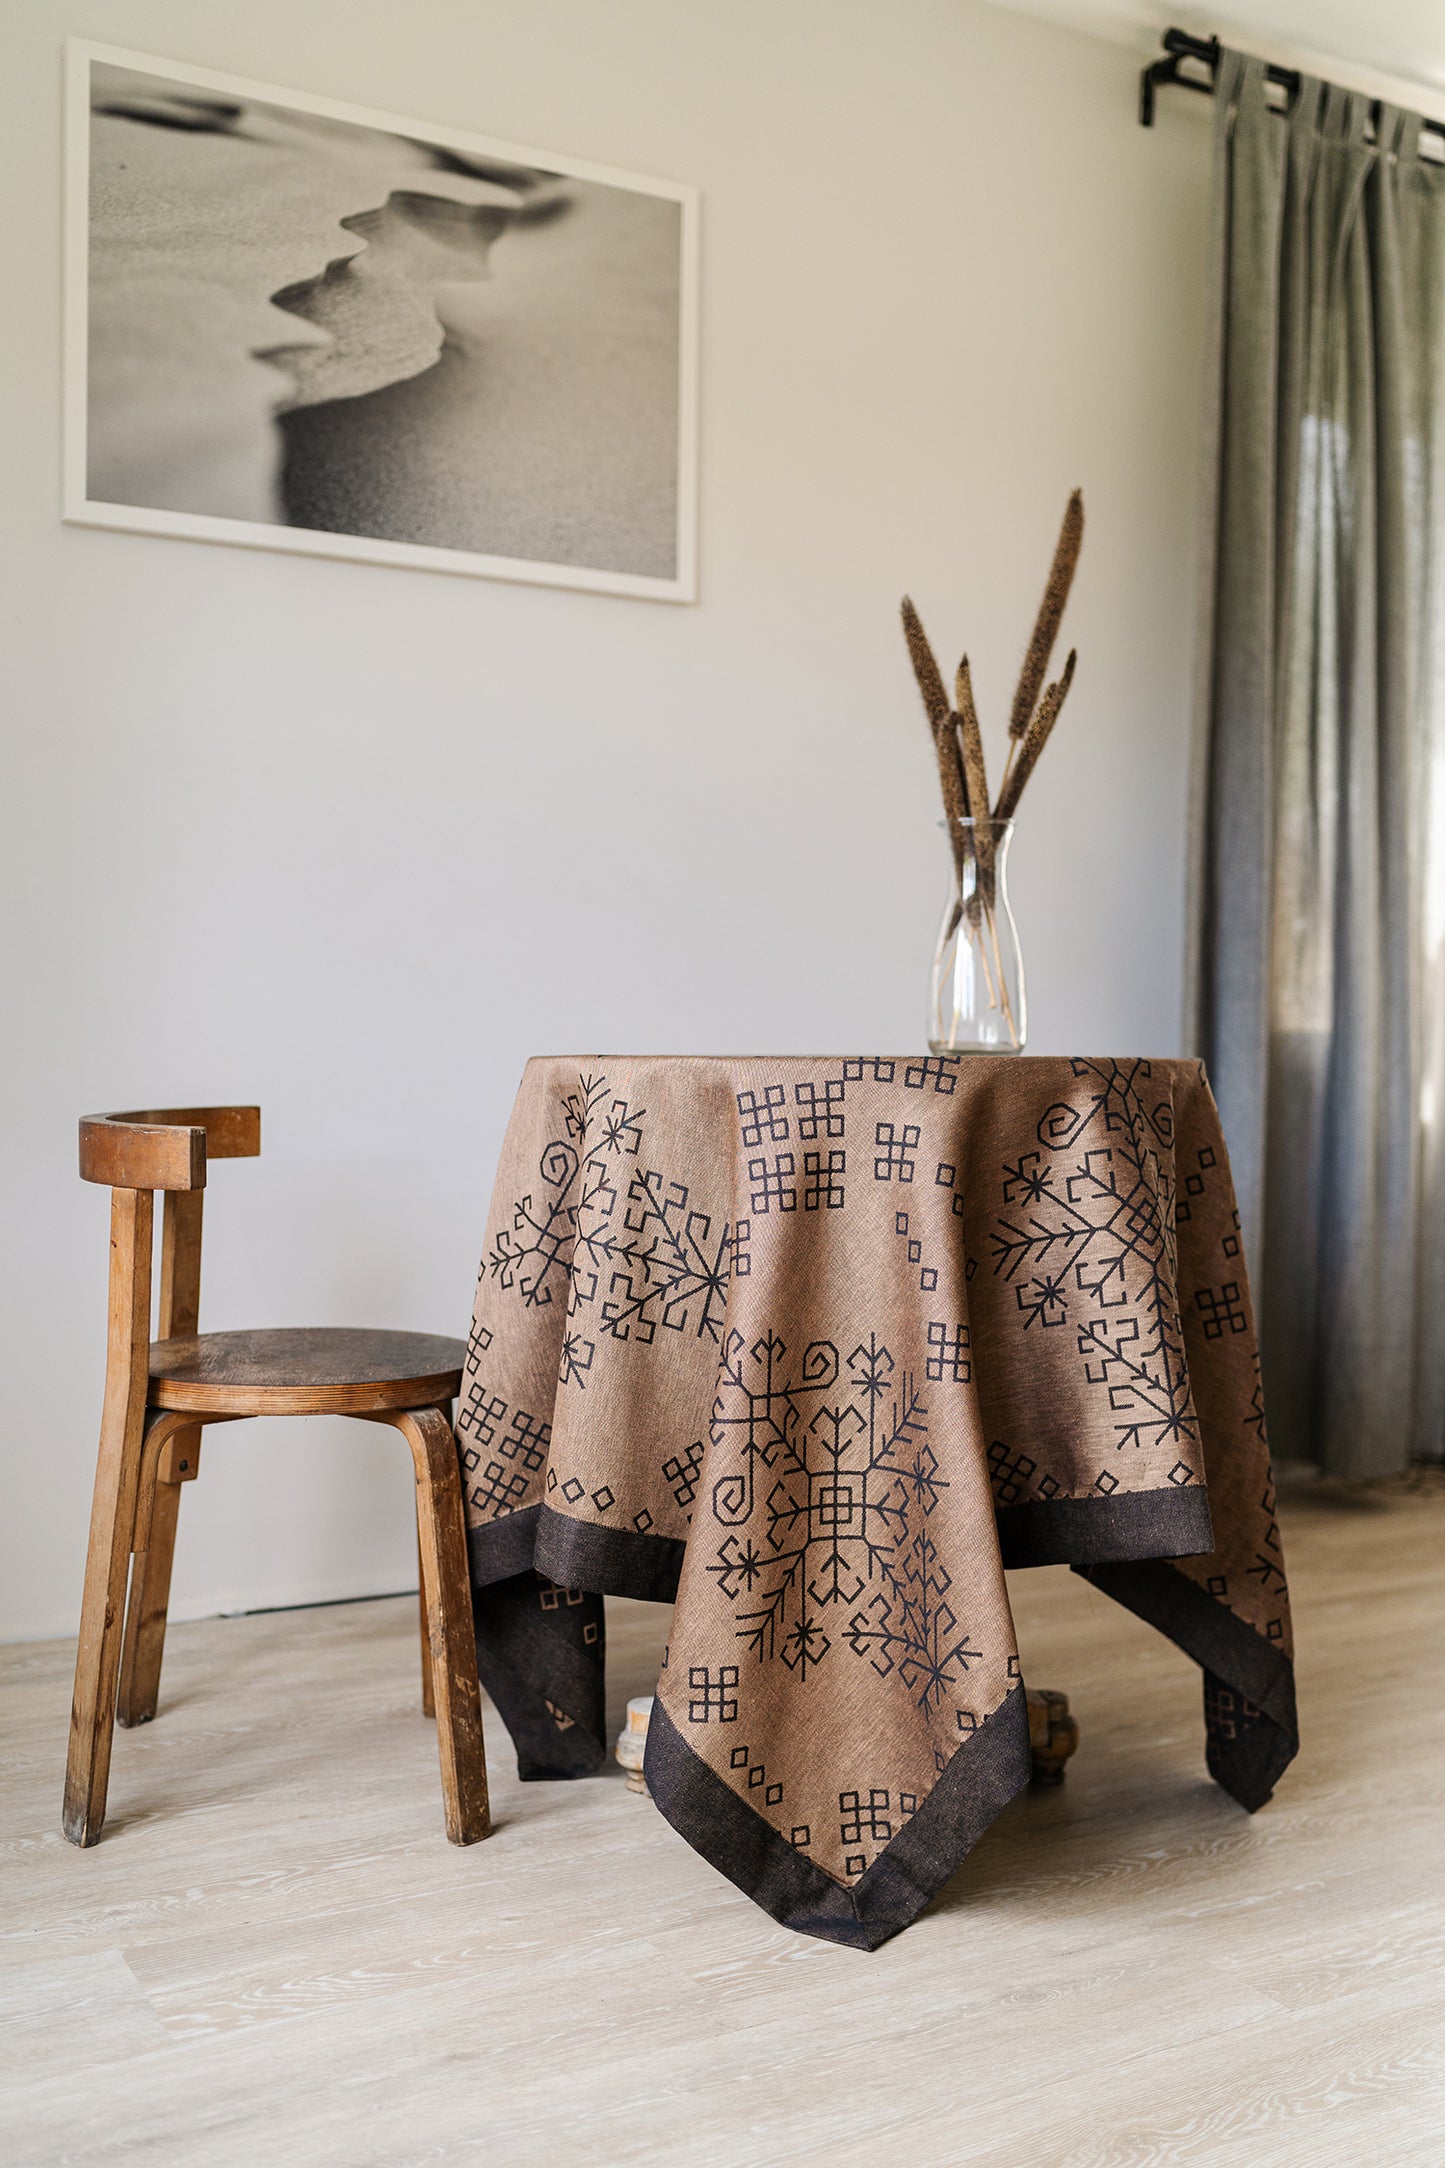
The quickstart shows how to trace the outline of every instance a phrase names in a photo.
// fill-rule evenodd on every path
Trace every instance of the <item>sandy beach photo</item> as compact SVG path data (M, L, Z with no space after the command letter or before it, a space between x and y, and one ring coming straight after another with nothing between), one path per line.
M383 127L324 104L72 43L71 198L69 517L92 523L686 599L692 595L692 191L534 156L405 121Z

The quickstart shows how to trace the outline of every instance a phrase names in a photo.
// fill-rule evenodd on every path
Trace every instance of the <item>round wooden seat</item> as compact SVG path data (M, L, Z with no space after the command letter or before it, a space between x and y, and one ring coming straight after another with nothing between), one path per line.
M345 1328L299 1328L214 1333L154 1342L150 1349L148 1397L151 1407L204 1414L244 1416L332 1413L356 1414L439 1405L456 1397L466 1349L459 1339L428 1334Z

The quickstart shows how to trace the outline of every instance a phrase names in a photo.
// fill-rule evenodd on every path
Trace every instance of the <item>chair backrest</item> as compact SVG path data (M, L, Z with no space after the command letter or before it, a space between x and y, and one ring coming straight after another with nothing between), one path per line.
M120 1189L182 1191L204 1188L208 1158L256 1156L260 1153L260 1109L252 1105L103 1114L82 1118L79 1128L81 1178Z
M153 1190L165 1191L157 1338L188 1337L197 1333L203 1198L208 1159L259 1155L261 1110L253 1105L104 1114L83 1118L79 1126L80 1174L86 1180L112 1187L108 1376L107 1388L143 1392L150 1338Z

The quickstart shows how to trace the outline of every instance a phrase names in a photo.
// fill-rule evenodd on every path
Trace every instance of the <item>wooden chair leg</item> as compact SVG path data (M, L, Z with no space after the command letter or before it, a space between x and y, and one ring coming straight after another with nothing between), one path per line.
M465 1846L488 1836L490 1825L484 1746L460 1477L455 1439L447 1416L438 1408L394 1412L385 1418L402 1431L412 1451L416 1480L422 1583L427 1607L428 1635L447 1835L453 1843Z
M422 1711L425 1717L434 1720L436 1711L427 1610L426 1580L423 1568L420 1518L421 1510L420 1499L418 1495L417 1542L419 1630L422 1683ZM441 1411L450 1423L452 1417L452 1405L442 1404Z
M145 1545L135 1553L122 1647L116 1714L118 1722L127 1729L151 1721L156 1715L179 1505L183 1483L193 1479L198 1470L201 1430L196 1427L178 1430L166 1443L154 1485L148 1532L137 1526L136 1541Z
M420 1494L418 1495L417 1547L419 1624L422 1686L422 1710L425 1717L435 1718L435 1701L428 1619L426 1580L423 1566L420 1521Z
M147 1413L143 1404L103 1419L87 1555L62 1817L64 1836L81 1847L95 1843L104 1827L122 1633L142 1448L142 1429Z

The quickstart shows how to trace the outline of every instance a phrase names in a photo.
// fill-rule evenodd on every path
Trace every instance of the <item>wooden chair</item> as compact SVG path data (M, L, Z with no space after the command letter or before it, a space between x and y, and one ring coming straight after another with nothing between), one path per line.
M259 1108L226 1107L94 1116L80 1123L80 1175L112 1188L107 1370L79 1640L63 1814L64 1835L81 1847L97 1841L104 1822L114 1719L132 1727L155 1717L181 1486L197 1475L202 1427L259 1415L335 1413L391 1424L402 1432L412 1452L417 1490L425 1711L436 1715L447 1836L461 1846L486 1837L490 1824L460 1477L449 1411L459 1387L465 1348L455 1339L420 1334L328 1329L197 1334L202 1214L208 1160L259 1154ZM150 1341L153 1191L165 1192L157 1340Z

